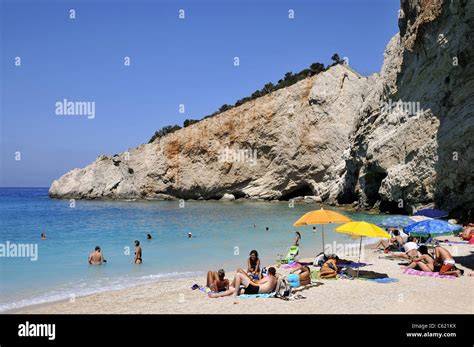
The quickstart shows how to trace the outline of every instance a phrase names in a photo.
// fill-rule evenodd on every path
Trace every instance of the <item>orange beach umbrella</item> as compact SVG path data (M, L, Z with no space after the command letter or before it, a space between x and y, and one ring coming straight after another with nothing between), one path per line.
M292 225L297 226L302 226L307 225L322 224L322 233L323 253L324 251L325 244L324 237L324 224L339 223L347 223L352 221L350 218L334 211L328 210L322 208L319 210L314 210L309 212L305 214L300 218Z

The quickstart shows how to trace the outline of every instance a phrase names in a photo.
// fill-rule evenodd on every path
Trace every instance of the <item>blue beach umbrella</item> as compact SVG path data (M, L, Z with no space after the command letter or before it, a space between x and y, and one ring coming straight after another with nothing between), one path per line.
M391 228L406 227L416 222L406 216L391 216L386 218L380 223L379 222L379 226L386 228Z
M444 221L438 220L426 220L424 221L418 222L410 225L404 228L404 231L410 233L410 235L419 236L426 236L430 234L433 236L449 235L463 228L459 225L452 224Z
M443 218L448 216L448 212L444 211L445 210L431 209L424 209L419 211L414 214L416 216L424 216L432 218Z

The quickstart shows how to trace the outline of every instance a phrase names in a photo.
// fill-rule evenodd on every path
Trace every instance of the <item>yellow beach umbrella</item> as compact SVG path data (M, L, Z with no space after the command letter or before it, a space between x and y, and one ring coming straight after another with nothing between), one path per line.
M376 225L362 221L353 221L355 222L350 222L342 225L335 229L336 232L341 232L360 237L359 260L358 262L360 263L361 249L362 243L362 239L364 236L374 238L391 238L389 234L384 230ZM357 268L357 278L359 273L359 268Z
M297 226L301 226L318 224L322 224L322 233L323 253L325 248L324 233L324 224L339 223L347 223L352 221L350 218L334 211L328 210L322 208L319 210L314 210L309 212L305 214L300 218L292 225Z

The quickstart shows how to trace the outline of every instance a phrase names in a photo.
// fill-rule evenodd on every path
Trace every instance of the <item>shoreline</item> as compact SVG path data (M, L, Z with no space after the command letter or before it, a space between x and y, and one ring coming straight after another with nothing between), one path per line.
M325 314L337 313L350 314L371 314L375 313L388 314L415 313L474 314L474 307L461 300L446 300L446 293L462 292L467 293L471 291L473 278L466 275L473 271L469 267L459 266L467 272L464 276L454 279L445 279L404 275L399 264L402 260L379 259L384 254L375 252L371 248L376 244L372 243L364 245L364 258L360 260L369 264L361 269L386 273L392 278L397 278L398 282L384 284L363 280L319 280L318 285L301 291L307 299L289 302L272 298L262 299L242 299L234 296L216 299L209 298L202 291L189 289L194 284L205 285L205 276L199 277L168 279L117 290L108 291L77 297L73 303L65 300L28 306L3 312L5 314L100 314L210 314L214 313L229 314L269 314L304 314L308 313ZM448 246L460 257L469 257L472 253L472 246L463 244ZM228 271L225 277L232 279L236 271ZM286 274L289 270L279 267L276 272ZM342 256L346 259L357 261L355 256ZM304 258L299 261L314 261L309 258Z

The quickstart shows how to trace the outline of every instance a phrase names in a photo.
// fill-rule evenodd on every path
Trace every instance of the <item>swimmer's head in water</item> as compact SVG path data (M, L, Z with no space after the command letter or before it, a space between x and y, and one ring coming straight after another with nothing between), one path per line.
M274 267L270 267L269 269L268 267L268 274L274 276L276 275L276 269Z
M95 249L95 251L99 251L100 253L101 249L100 246L96 246Z
M149 234L147 234L147 238L150 239L153 237Z
M135 246L139 246L140 244L141 243L137 240L133 241L135 242Z
M225 276L225 272L224 269L219 269L218 272L218 276L220 280L223 280Z

